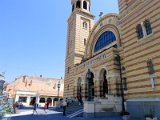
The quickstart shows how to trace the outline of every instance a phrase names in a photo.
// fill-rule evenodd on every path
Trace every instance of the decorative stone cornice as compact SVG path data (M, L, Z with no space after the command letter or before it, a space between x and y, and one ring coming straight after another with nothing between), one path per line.
M100 23L106 19L112 17L119 18L118 14L114 13L109 13L111 14L108 14L99 19L100 20L96 23L91 31L90 35L91 35Z
M94 20L95 16L89 13L85 12L80 9L75 9L77 10L74 10L68 20L68 22L71 21L71 20L73 17L74 16L77 14L79 14L87 17Z

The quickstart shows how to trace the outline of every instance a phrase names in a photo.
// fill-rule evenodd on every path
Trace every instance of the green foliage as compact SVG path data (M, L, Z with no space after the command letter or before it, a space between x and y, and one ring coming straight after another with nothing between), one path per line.
M7 114L11 113L11 108L9 107L8 106L5 110L5 114Z

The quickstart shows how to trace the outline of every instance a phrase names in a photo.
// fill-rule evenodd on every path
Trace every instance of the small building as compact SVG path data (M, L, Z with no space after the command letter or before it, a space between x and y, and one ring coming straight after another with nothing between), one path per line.
M36 100L37 104L41 107L42 106L44 106L45 102L49 102L49 106L55 106L55 101L59 100L58 99L58 98L63 97L64 81L63 79L46 78L41 76L40 77L28 76L22 76L20 77L15 79L15 81L14 81L7 86L7 90L6 90L10 98L14 99L15 102L20 102L25 106L32 106L35 100Z

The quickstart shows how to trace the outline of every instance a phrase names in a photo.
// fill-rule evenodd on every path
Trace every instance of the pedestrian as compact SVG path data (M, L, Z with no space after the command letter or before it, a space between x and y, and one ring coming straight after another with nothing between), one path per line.
M16 108L17 110L16 106L17 108L16 103L13 103L13 112L16 113Z
M62 103L63 112L63 116L67 115L66 114L66 109L67 103L64 99Z
M69 106L69 102L67 97L66 99L67 107Z
M49 106L49 102L47 102L47 110Z
M37 115L38 113L36 109L37 109L37 104L35 99L33 106L34 104L33 109L33 116L36 111Z
M46 112L47 108L47 103L45 103L44 108L45 113L47 113L47 110Z

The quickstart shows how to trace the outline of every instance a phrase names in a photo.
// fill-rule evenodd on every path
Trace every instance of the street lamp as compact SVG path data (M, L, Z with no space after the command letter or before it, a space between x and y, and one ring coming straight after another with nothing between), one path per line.
M120 76L120 87L122 100L122 114L125 113L125 108L124 101L125 103L124 94L123 88L122 75L122 71L121 67L122 69L121 63L121 59L120 55L117 54L115 58L118 62L118 63L120 70L119 68Z
M57 85L58 91L58 100L59 98L59 93L60 87L61 85L59 80Z

